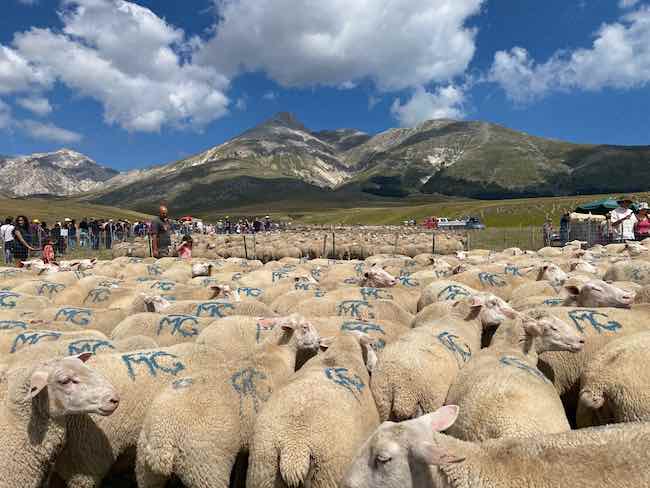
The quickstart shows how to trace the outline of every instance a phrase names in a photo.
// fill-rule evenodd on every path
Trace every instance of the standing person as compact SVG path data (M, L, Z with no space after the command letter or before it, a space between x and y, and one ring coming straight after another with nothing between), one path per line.
M89 225L91 234L92 248L94 250L98 250L100 241L100 227L99 223L96 219L92 218Z
M69 219L68 226L68 246L70 250L75 249L77 242L77 230L76 221L73 219Z
M89 225L85 216L79 224L79 239L80 247L89 247Z
M166 206L162 205L159 208L159 216L154 218L151 223L151 229L152 249L153 257L159 258L168 256L170 255L171 239L171 222L168 216L168 210Z
M14 227L12 218L8 217L0 228L0 235L2 238L4 249L4 264L11 264L13 260L13 251L14 239L13 235Z
M649 206L647 202L642 202L638 204L637 222L634 229L636 240L642 240L650 237L650 219L648 215Z
M104 224L105 240L106 249L111 249L112 245L114 229L113 219L110 219Z
M543 234L544 246L549 246L551 242L551 238L553 230L552 223L550 219L546 219L546 220L543 226Z
M623 195L617 201L618 207L610 212L610 216L612 229L612 236L614 241L621 242L628 240L634 240L635 237L634 232L635 225L637 222L636 216L630 207L632 206L633 200L631 196Z
M30 227L29 219L25 216L17 216L13 233L14 242L13 251L17 266L22 268L22 261L27 260L28 259L29 251L35 251L37 250L28 243L31 242Z
M562 216L560 220L560 239L563 245L569 241L569 232L570 214L567 210Z

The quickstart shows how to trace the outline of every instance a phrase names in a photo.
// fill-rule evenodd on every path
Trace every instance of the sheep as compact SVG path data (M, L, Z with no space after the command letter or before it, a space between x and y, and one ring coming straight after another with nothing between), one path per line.
M647 366L647 355L650 344L650 332L642 332L614 340L595 353L584 370L580 379L580 390L576 424L580 427L621 422L650 421L650 377Z
M592 308L552 307L547 309L548 313L566 322L575 326L585 339L585 347L579 353L553 352L545 352L540 355L538 367L552 382L563 399L570 421L573 421L577 405L577 394L579 379L588 362L594 354L614 339L650 329L650 315L646 306L641 305L629 310L614 308Z
M576 352L582 349L585 341L574 328L554 317L541 313L532 312L530 316L524 316L500 326L489 347L478 352L459 373L446 398L446 403L459 405L461 414L447 433L459 439L470 441L482 441L490 438L531 436L540 433L553 433L571 430L560 398L552 384L537 368L538 354L545 351L567 351Z
M61 332L46 330L7 330L5 331L0 331L0 360L3 360L6 356L14 354L21 350L44 342L48 342L71 339L105 339L106 336L97 331L92 330L84 331Z
M209 317L214 319L221 318L232 315L243 315L273 317L275 314L271 309L262 303L253 300L247 301L236 301L222 300L200 301L189 300L185 301L170 302L160 297L145 297L145 301L147 305L148 311L170 315L175 314L187 314L202 318Z
M163 487L167 479L174 473L187 487L207 487L227 486L238 454L248 451L255 417L265 401L286 382L294 371L297 353L304 351L315 353L319 345L319 335L310 323L298 318L288 318L280 324L279 331L254 348L243 347L242 354L216 370L204 372L177 380L160 393L149 409L138 443L136 469L139 488Z
M381 419L406 419L414 417L420 413L433 411L444 403L449 388L454 381L458 372L471 357L475 353L480 350L483 329L492 326L497 326L508 318L514 318L514 314L509 307L502 307L500 302L493 302L482 295L475 295L468 299L454 303L449 314L412 330L384 349L382 353L382 359L373 375L371 387Z
M0 485L7 487L37 488L43 485L50 470L52 462L62 450L70 429L70 420L91 413L103 416L111 415L119 405L118 393L110 382L98 372L83 364L91 355L86 353L80 355L21 365L6 373L7 396L0 409L0 430L4 434L0 455Z
M417 304L420 297L420 293L415 293L407 289L394 287L390 289L370 287L345 287L340 289L330 291L326 294L328 299L340 301L343 300L365 300L372 302L380 299L393 301L410 313L417 313Z
M336 488L346 468L347 463L361 444L379 423L377 411L368 387L369 373L376 361L367 336L345 334L335 338L328 349L311 360L293 376L289 383L275 392L263 407L257 417L249 457L249 467L246 486L265 488L285 486L310 486L326 488Z
M98 287L90 290L82 303L82 306L93 309L104 309L111 308L124 309L129 314L143 312L147 311L145 300L147 294L139 292L138 290L131 288L120 288Z
M17 286L12 287L11 291L17 293L44 297L52 301L61 293L66 290L67 286L66 284L48 280L28 280Z
M71 487L97 487L120 455L136 447L143 420L149 406L148 401L171 382L193 372L195 365L202 362L201 357L208 356L207 352L197 353L193 344L181 344L172 347L95 355L89 360L88 365L102 374L119 389L121 398L121 408L112 417L92 419L84 417L77 418L68 434L66 444L56 461L54 472ZM216 363L220 356L213 359Z
M0 290L0 313L29 310L40 309L45 308L52 305L52 302L48 299L44 297L35 296L22 293L18 293L10 290Z
M326 296L322 298L311 298L295 304L289 311L295 313L305 316L330 316L345 317L355 319L385 320L394 322L409 326L413 319L413 316L392 300L376 299L371 301L367 300L342 300L338 301L330 299Z
M477 291L465 285L458 282L445 280L439 280L431 283L422 290L421 296L416 307L418 312L422 310L427 306L433 303L450 300L455 301L472 295L478 293Z
M525 278L520 277L507 274L484 271L480 270L471 270L453 276L454 281L458 282L475 290L489 292L499 296L506 300L510 300L514 288L526 282Z
M569 486L573 488L625 488L650 486L650 472L647 468L647 454L650 450L650 423L627 424L536 436L532 438L506 438L477 443L462 441L440 433L453 425L458 413L458 407L450 404L429 415L401 423L384 422L365 443L350 466L340 488L465 488L478 487L519 488L543 488Z
M613 264L608 268L603 277L603 280L608 281L631 281L643 285L650 285L650 263L643 261L634 261L624 260Z
M613 284L608 283L602 280L591 280L581 286L579 285L567 285L565 288L569 295L563 306L594 307L630 308L634 302L635 298L635 292L622 289Z
M29 321L31 328L42 328L46 327L51 330L66 331L93 329L101 332L107 336L110 336L114 328L127 316L128 312L122 309L106 309L102 310L70 306L60 306L58 307L51 307L33 311L28 314L23 315L22 320Z
M165 347L184 342L194 341L201 332L215 321L211 318L199 318L191 315L175 314L142 313L128 316L114 328L110 337L114 340L121 340L136 335L142 335L150 337L156 341L159 346Z

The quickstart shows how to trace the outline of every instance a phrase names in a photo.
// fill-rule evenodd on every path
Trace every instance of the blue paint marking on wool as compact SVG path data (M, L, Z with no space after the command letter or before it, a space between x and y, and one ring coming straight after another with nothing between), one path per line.
M225 317L224 313L228 310L234 310L235 308L233 304L225 302L216 302L205 302L198 305L197 306L195 315L199 317L209 316L210 317L222 318Z
M184 337L192 337L198 335L199 331L196 327L198 324L198 320L196 317L188 315L169 315L162 318L159 322L159 326L157 330L157 335L161 335L162 331L168 326L170 329L170 334L174 335L178 334Z
M16 308L16 299L20 297L19 294L8 291L0 291L0 308Z
M502 365L507 366L515 367L526 372L535 377L545 382L550 383L550 380L540 371L536 368L532 367L528 364L518 358L511 356L502 356L499 361Z
M369 302L362 300L346 300L339 303L337 307L337 316L350 316L358 318L362 318L363 311L367 311L367 318L371 319L375 318L373 311L372 313L373 306Z
M186 368L176 355L168 353L164 351L149 351L145 352L130 353L122 355L122 359L126 366L128 374L131 380L135 381L136 371L135 366L140 365L147 366L144 370L149 376L156 377L158 372L175 376ZM167 366L158 362L164 358L174 360L171 365Z
M572 310L567 313L579 332L584 333L585 329L585 325L590 325L594 330L600 334L605 331L614 332L618 332L623 326L618 321L610 320L607 314L594 310ZM602 323L599 318L606 319Z
M89 324L92 319L93 315L92 311L88 309L75 308L71 307L66 307L58 310L54 318L54 321L59 321L62 317L64 322L69 322L76 325L85 326Z
M46 338L50 338L55 341L55 340L59 340L62 334L57 332L23 332L16 336L14 340L11 348L10 353L15 353L20 346L24 345L29 346L34 345Z
M460 338L456 335L452 334L448 331L444 331L437 336L440 343L446 348L453 353L459 356L463 362L468 362L472 355L470 346L466 343L460 343L459 340Z
M103 340L86 339L73 342L68 345L68 354L73 355L84 353L89 353L96 354L99 350L104 349L109 349L114 350L115 348L110 341Z

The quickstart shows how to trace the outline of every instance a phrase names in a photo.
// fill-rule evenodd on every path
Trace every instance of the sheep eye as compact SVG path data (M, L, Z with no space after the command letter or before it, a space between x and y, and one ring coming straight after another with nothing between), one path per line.
M65 378L61 380L59 380L59 384L64 385L66 385L72 382L73 380L70 378Z
M388 455L384 454L380 454L379 456L378 454L376 459L378 464L385 464L389 462L392 458Z

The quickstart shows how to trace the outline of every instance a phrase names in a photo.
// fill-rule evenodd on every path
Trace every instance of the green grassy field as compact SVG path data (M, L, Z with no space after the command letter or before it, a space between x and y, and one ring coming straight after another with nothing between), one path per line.
M149 217L145 214L120 208L94 205L63 198L26 198L14 199L0 198L0 216L3 220L8 216L26 215L30 219L37 219L51 223L68 218L79 220L85 217L107 219L126 219L132 222Z
M499 200L466 200L438 197L432 200L416 199L378 204L365 202L358 207L342 207L326 206L318 208L317 202L306 202L302 208L294 202L280 202L273 206L253 206L234 209L225 209L201 215L205 218L214 218L220 216L258 215L271 214L276 220L289 218L297 222L308 224L364 224L379 225L398 224L405 220L412 219L421 220L429 216L456 218L468 215L477 216L490 228L522 228L542 225L546 218L550 218L557 224L562 213L567 210L572 210L580 204L608 197L613 195L588 195L586 196L554 197ZM640 193L635 195L638 200L650 201L650 193Z

